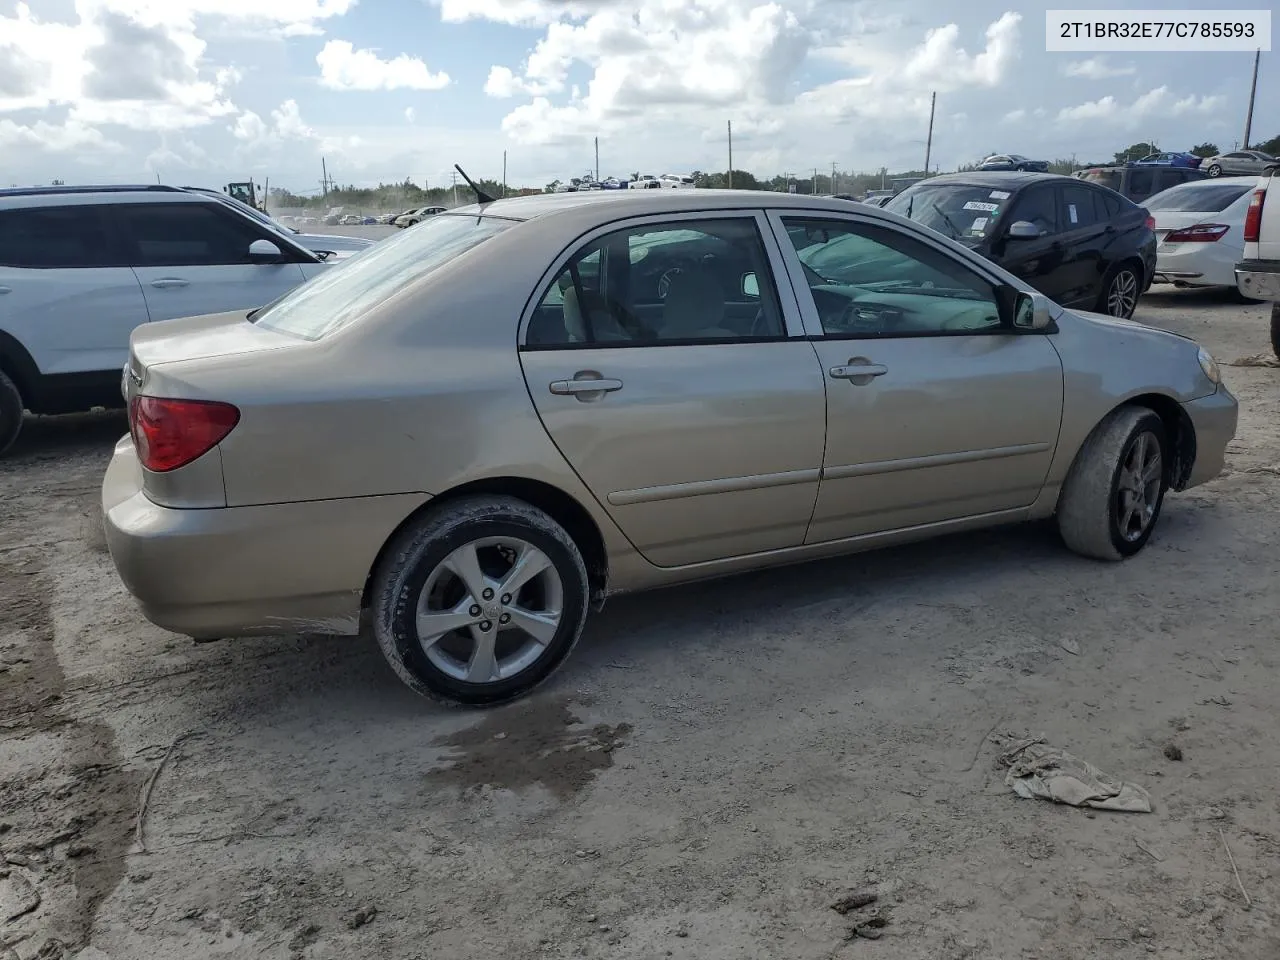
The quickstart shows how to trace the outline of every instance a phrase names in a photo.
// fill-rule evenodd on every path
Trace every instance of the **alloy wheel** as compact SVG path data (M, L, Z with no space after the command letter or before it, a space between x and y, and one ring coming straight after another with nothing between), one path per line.
M1160 442L1153 432L1145 429L1132 439L1121 460L1117 482L1114 506L1116 521L1121 537L1131 543L1138 541L1145 535L1153 522L1160 503L1163 480L1163 462Z
M1108 289L1107 300L1107 312L1112 316L1124 319L1131 317L1135 309L1138 296L1138 281L1132 270L1126 268L1121 270L1114 276Z
M541 658L557 634L563 613L564 585L552 559L532 544L516 537L492 537L473 540L450 552L430 573L419 596L416 613L417 640L431 664L450 677L467 683L486 684L508 679L526 670Z

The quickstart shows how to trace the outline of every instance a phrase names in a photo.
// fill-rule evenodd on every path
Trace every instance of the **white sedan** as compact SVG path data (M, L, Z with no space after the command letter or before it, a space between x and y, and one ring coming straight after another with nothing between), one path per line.
M1197 287L1235 287L1235 265L1243 256L1243 224L1256 177L1246 176L1190 181L1167 189L1149 198L1144 205L1154 219L1158 243L1154 282Z

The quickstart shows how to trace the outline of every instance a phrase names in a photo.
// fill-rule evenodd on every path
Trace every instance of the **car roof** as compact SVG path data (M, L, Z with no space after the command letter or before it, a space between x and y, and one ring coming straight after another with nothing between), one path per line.
M950 184L976 186L1004 187L1008 186L1019 188L1035 182L1072 179L1064 175L1034 171L988 171L977 170L969 172L939 175L918 182L907 189L913 189L919 185Z
M103 202L132 203L185 202L209 203L211 198L204 193L175 186L152 184L135 185L94 185L21 187L0 189L0 207L7 208L86 205Z
M767 191L698 188L693 190L651 191L602 191L544 194L496 200L486 204L471 204L446 211L445 215L485 215L523 221L564 214L585 214L598 210L602 221L644 215L767 209L812 210L816 213L827 212L849 213L849 201L827 197ZM946 179L937 176L927 182Z

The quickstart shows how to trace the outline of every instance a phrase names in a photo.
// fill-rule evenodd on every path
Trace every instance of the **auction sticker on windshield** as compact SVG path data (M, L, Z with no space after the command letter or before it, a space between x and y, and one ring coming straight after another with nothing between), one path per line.
M969 201L964 204L963 210L970 211L996 212L999 208L998 204L981 201Z

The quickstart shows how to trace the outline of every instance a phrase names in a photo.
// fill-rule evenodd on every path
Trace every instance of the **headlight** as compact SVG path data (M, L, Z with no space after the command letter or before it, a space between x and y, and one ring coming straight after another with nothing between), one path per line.
M1216 385L1221 384L1221 376L1219 366L1213 357L1205 349L1199 348L1197 358L1200 366L1205 375L1210 381Z

